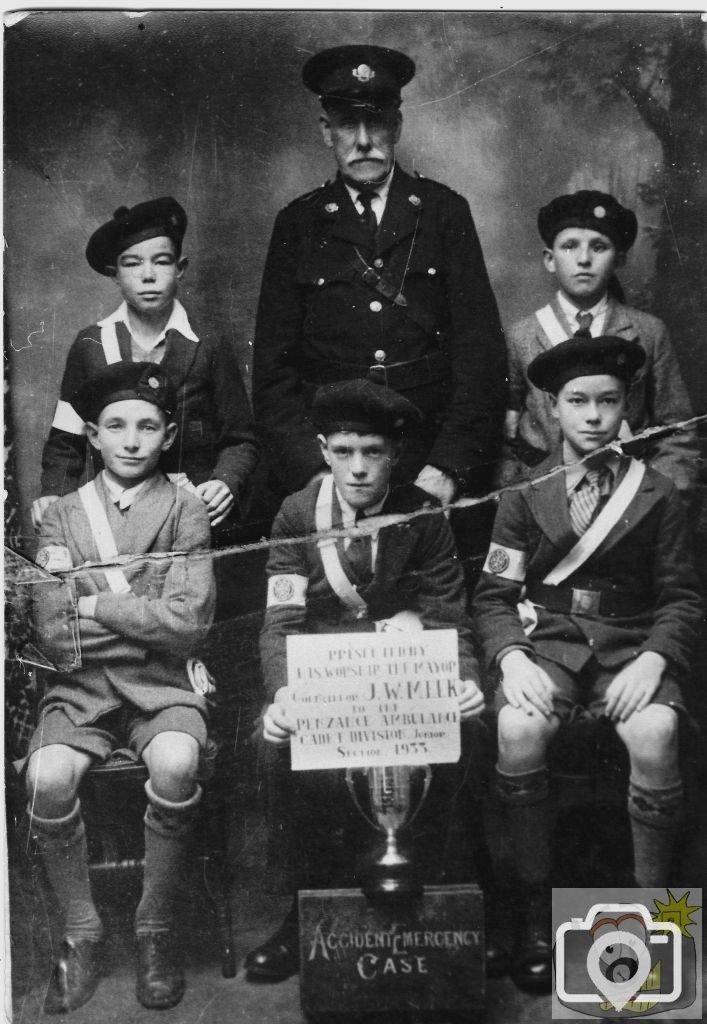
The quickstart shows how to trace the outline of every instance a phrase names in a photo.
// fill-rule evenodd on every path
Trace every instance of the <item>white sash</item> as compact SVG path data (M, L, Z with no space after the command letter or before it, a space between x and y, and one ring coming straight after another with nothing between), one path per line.
M317 541L326 578L329 584L341 601L355 612L357 618L365 618L368 612L368 607L346 575L341 564L336 547L336 538L324 538ZM315 506L315 524L317 532L326 532L332 529L332 506L334 491L334 481L330 474L323 478Z
M543 580L543 584L557 586L574 572L592 555L618 522L635 496L645 475L645 464L636 460L632 460L625 476L594 521L574 546L548 574Z
M114 561L118 556L118 551L105 508L99 496L93 479L78 490L101 561L106 562ZM118 568L105 568L104 573L109 587L114 594L125 594L130 592L131 588L123 572Z
M116 330L114 321L101 326L101 341L107 365L121 362L121 357Z
M567 340L572 336L572 332L567 330L561 323L551 305L549 304L544 307L536 311L535 316L553 346Z

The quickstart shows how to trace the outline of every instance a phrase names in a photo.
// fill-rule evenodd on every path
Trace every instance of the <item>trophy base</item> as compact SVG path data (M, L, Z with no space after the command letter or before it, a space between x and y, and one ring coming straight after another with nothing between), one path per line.
M402 897L411 898L421 895L423 891L423 884L414 862L401 852L396 852L393 856L388 853L376 860L369 859L363 862L356 873L364 895L371 900L397 898Z
M359 889L305 890L299 892L300 964L300 988L302 1007L306 1017L328 1021L341 1017L367 1017L376 1013L381 1020L412 1012L415 1020L460 1017L468 1021L470 1013L483 1009L485 995L483 895L477 885L426 886L419 897L385 902L368 900Z

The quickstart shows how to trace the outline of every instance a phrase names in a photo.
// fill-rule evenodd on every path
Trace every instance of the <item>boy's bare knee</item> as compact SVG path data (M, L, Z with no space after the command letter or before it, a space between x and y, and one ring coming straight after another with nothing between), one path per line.
M143 751L143 758L148 768L152 788L156 795L168 801L181 802L190 797L195 790L199 761L199 746L196 740L186 733L173 732L160 734L153 739Z
M535 710L530 714L506 704L499 713L498 728L500 755L506 764L518 761L525 761L530 754L537 755L544 752L550 737L557 727L557 721L554 717L550 720Z
M651 704L641 711L634 713L626 722L617 724L617 732L625 744L632 759L649 764L661 764L672 754L677 754L678 726L678 716L674 709L666 705Z
M90 756L67 746L56 744L41 748L31 755L26 770L26 791L29 804L32 810L41 817L51 818L64 816L75 806L78 788L82 778L91 763Z

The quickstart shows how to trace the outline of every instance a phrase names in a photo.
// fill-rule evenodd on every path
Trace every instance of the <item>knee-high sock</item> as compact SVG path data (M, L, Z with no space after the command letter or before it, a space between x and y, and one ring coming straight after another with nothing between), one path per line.
M149 780L144 785L149 800L145 816L145 861L142 897L136 911L135 926L137 935L170 930L172 923L174 897L179 888L187 838L196 825L197 809L203 792L198 785L193 795L187 801L175 803L162 799L155 794Z
M552 820L549 793L549 772L543 767L518 774L509 774L497 768L494 783L495 794L501 806L512 848L511 852L514 866L520 881L529 886L538 886L546 883L550 873Z
M664 788L653 788L638 784L631 778L629 783L628 806L632 832L634 853L634 874L638 885L642 887L664 886L669 880L668 875L677 837L682 824L683 800L683 783L679 780Z
M28 808L29 820L32 838L64 917L64 933L68 938L97 940L102 937L103 928L92 898L88 870L88 862L84 823L80 811L80 803L78 799L73 809L65 817L54 819L41 818Z

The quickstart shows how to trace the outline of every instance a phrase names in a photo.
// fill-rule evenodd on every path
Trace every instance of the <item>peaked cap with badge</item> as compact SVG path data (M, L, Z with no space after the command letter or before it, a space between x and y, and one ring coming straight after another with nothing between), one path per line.
M105 276L110 276L119 255L134 244L153 238L163 236L169 237L174 243L179 257L187 223L187 216L181 205L171 197L163 197L141 203L131 208L123 206L116 210L112 219L97 229L89 240L86 251L86 258L92 269Z
M340 431L350 431L362 434L378 434L397 440L402 439L412 426L422 421L422 415L415 405L394 391L364 379L357 379L322 386L317 391L312 404L311 415L315 426L324 434Z
M615 336L603 336L594 338L570 338L537 355L529 365L527 371L528 379L540 389L556 394L568 381L580 377L607 374L623 380L628 387L633 377L645 362L646 354L638 342Z
M318 94L323 105L334 104L347 104L371 110L378 110L391 106L399 106L401 99L400 91L415 75L415 63L406 55L390 48L371 45L345 45L321 51L307 61L302 72L303 82L309 89Z
M575 227L593 230L609 237L619 251L625 253L631 248L637 236L638 224L634 212L622 206L612 195L594 190L582 190L577 192L557 197L540 209L538 216L538 230L546 245L551 247L557 234L566 228Z
M171 417L176 408L176 393L167 375L160 365L149 362L119 362L108 366L87 380L77 392L72 404L84 421L96 423L101 411L110 404L126 400L142 400L154 405L163 411L167 417Z

